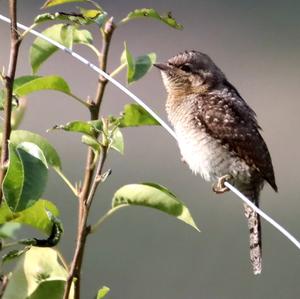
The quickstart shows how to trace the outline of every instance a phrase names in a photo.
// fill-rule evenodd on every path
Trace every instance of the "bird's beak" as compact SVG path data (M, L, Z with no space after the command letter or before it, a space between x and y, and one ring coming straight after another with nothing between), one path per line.
M162 71L166 71L170 69L170 66L166 63L155 63L157 64L153 64L153 65Z

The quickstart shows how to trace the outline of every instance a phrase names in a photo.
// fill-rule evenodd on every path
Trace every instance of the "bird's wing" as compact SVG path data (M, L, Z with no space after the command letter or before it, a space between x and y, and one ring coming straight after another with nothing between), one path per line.
M199 112L197 116L198 120L206 128L207 132L237 154L240 158L244 159L247 164L256 168L261 175L272 187L276 192L277 190L271 158L267 147L259 131L260 128L257 122L256 117L254 112L239 95L234 92L220 95L209 95L198 102L201 103L197 108Z

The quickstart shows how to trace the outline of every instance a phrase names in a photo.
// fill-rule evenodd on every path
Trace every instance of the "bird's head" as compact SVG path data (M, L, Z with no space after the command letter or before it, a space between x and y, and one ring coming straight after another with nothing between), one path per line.
M169 59L167 63L158 63L153 65L161 70L164 84L168 93L192 94L195 93L199 94L207 92L225 80L225 76L219 68L215 64L209 56L198 51L186 51Z

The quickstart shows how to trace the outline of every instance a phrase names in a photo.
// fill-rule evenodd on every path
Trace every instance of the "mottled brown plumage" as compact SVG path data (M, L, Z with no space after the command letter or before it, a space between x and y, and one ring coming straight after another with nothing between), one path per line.
M222 177L230 175L230 182L234 185L258 206L259 202L259 194L266 180L276 192L277 190L271 158L266 145L259 131L260 127L257 122L255 113L246 103L232 84L228 81L223 73L206 54L196 51L187 51L177 55L164 64L155 64L161 70L163 79L168 95L166 106L169 119L174 127L182 156L194 173L200 173L207 181L217 181ZM247 218L250 232L250 258L254 273L257 274L261 272L261 226L259 216L249 207L245 204L245 214ZM218 191L218 187L213 190Z

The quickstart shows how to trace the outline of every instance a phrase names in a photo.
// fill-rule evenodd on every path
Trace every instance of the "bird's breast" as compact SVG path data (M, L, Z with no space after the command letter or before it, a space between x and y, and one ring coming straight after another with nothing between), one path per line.
M189 128L183 124L174 125L181 154L184 160L195 174L200 174L206 181L214 181L223 176L229 174L239 181L247 182L250 177L250 170L246 163L238 157L219 141L211 136L202 129L198 128Z
M224 172L228 169L228 164L229 154L219 142L205 132L199 129L189 129L183 125L175 125L175 130L181 154L184 160L195 174L200 174L205 180L209 181L214 180L221 175L220 174Z

